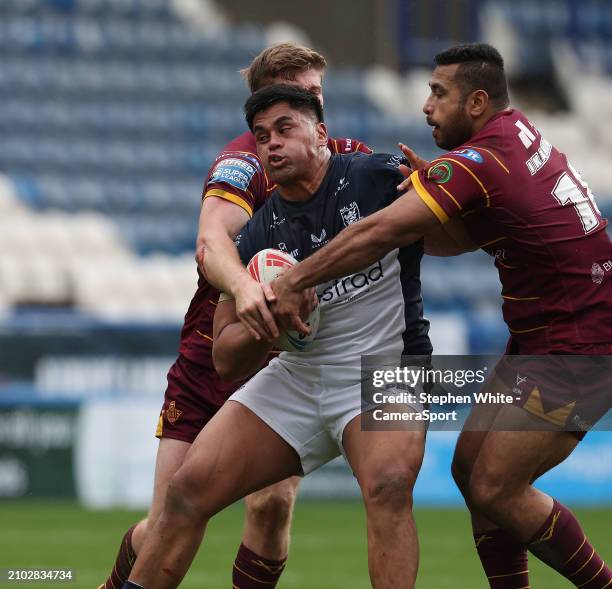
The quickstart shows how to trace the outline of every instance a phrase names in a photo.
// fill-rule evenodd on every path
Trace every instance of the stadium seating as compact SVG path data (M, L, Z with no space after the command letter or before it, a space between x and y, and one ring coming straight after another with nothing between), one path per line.
M0 92L4 98L0 116L0 170L8 179L0 187L0 312L31 305L68 308L112 320L180 320L195 286L195 267L192 258L203 178L221 145L245 129L241 108L248 92L238 72L265 44L265 29L252 25L233 25L231 31L200 31L181 20L167 0L6 0L0 3ZM397 140L405 141L428 158L437 153L419 109L425 74L416 71L396 82L382 74L332 65L326 77L326 116L333 135L357 137L380 151L397 151ZM599 39L601 49L611 63L612 11L600 2L584 2L576 14L572 3L515 1L498 3L525 42L523 50L531 55L562 33L577 38ZM422 271L428 311L470 311L470 324L479 325L499 302L499 285L489 259L482 254L451 261L428 259ZM582 128L571 117L536 114L550 138L584 155L589 151ZM481 349L503 331L498 318L491 330L477 328L473 347ZM390 87L400 90L394 113L388 98ZM549 67L548 61L524 60L527 67ZM385 99L382 79L392 80ZM602 167L594 162L586 176Z
M584 59L584 65L588 67L594 51L603 55L607 72L612 74L612 62L609 58L612 47L612 7L610 3L597 0L579 1L573 0L548 0L540 2L531 2L527 0L504 0L498 3L502 8L507 19L520 34L523 56L522 65L526 70L536 74L547 71L551 65L551 40L570 40L577 50L578 55ZM535 54L539 59L532 59Z

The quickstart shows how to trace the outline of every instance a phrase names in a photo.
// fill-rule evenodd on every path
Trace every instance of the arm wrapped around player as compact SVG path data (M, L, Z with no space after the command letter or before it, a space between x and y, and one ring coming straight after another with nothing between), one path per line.
M272 343L265 340L256 340L238 318L236 314L235 301L222 295L216 309L213 328L213 362L216 371L223 379L233 381L247 378L259 370L264 364L272 348Z
M455 256L478 249L478 246L470 239L462 222L459 218L451 218L447 222L436 227L426 234L424 244L426 254L440 257Z

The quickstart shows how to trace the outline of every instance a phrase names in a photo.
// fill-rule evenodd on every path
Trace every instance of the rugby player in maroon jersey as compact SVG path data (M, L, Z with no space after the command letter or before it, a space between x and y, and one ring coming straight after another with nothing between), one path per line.
M119 589L126 581L147 534L162 511L168 484L200 431L241 383L223 381L214 370L212 359L212 324L219 291L209 283L201 270L205 251L217 253L216 244L229 243L233 249L233 238L274 189L257 156L254 136L248 131L226 145L213 163L204 185L196 254L198 262L198 285L185 317L181 334L178 358L168 373L168 385L156 433L160 440L156 464L153 501L147 518L134 525L124 536L111 575L99 589ZM288 552L291 517L300 477L294 477L246 497L245 527L232 572L233 586L248 589L275 587L283 570ZM317 95L323 103L322 83L326 62L323 56L308 48L291 43L280 43L263 50L242 73L252 91L279 82L296 84ZM230 263L221 269L222 275L230 279L230 292L250 310L259 309L267 313L266 300L260 286L245 271L232 273ZM328 147L332 153L372 152L367 146L356 140L329 138ZM256 337L268 337L268 332L261 329ZM276 330L272 317L269 313L266 317ZM215 279L214 267L209 277Z
M612 573L584 534L576 518L565 506L532 486L534 480L567 458L585 433L609 409L612 390L610 363L604 356L612 354L612 245L591 191L565 156L549 143L522 113L508 106L507 85L501 55L488 44L456 46L436 56L430 94L423 109L438 147L451 151L428 163L406 148L405 153L415 169L410 176L410 189L392 205L350 226L317 253L286 272L273 283L272 310L280 324L308 331L298 316L300 295L304 288L355 272L393 249L425 236L425 252L435 255L454 255L480 247L494 257L502 285L503 315L511 335L506 354L489 384L491 392L511 392L517 401L497 409L475 407L469 420L490 420L484 431L462 431L453 461L453 474L471 512L476 546L491 588L528 589L527 549L582 589L601 589L612 586Z

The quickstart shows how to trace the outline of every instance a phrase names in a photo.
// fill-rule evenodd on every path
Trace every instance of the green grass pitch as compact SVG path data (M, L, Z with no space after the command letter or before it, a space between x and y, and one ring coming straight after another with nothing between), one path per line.
M6 502L0 502L0 568L19 567L73 568L76 572L75 582L67 584L18 584L33 589L37 587L65 587L69 589L95 589L106 577L114 560L118 544L125 530L143 514L129 511L87 511L71 503ZM299 501L295 512L290 561L279 585L280 589L365 589L369 587L364 516L361 504L354 502ZM421 547L421 562L417 587L421 589L487 588L475 554L466 512L462 510L418 509L416 513ZM236 505L218 516L211 523L200 553L181 587L188 589L226 589L230 587L231 566L239 540L242 524L242 505ZM612 509L575 509L590 538L608 561L612 561ZM532 558L530 564L532 588L569 589L570 584Z

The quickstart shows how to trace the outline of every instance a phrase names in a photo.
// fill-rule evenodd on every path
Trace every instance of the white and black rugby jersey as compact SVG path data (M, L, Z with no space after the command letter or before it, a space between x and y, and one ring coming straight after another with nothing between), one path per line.
M317 286L320 309L320 323L316 338L305 350L298 353L283 352L282 357L300 363L337 365L352 362L367 354L414 355L430 354L432 350L428 335L429 323L423 316L420 276L420 263L423 253L423 240L392 251L379 261L355 274ZM346 155L332 155L327 172L318 190L308 202L285 201L276 190L236 237L236 242L242 261L246 265L253 255L265 248L275 248L286 252L301 261L322 247L347 226L387 206L397 198L397 186L404 178L397 168L403 159L394 155L353 153Z

